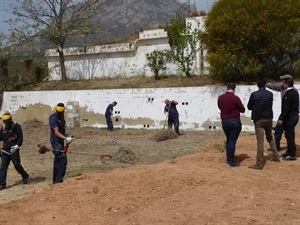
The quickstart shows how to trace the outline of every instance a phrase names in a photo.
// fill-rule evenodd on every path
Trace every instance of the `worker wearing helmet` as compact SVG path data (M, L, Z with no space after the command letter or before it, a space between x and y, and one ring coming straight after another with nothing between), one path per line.
M29 180L29 176L27 172L26 172L21 164L20 155L20 148L23 142L23 134L21 126L17 123L12 120L12 115L7 111L1 118L3 122L3 128L1 125L0 132L0 140L3 141L3 146L1 150L1 156L2 162L0 168L0 191L6 188L7 171L11 160L13 164L16 171L22 176L22 180L23 184L27 184Z
M50 135L50 141L52 148L53 153L54 155L53 178L53 184L59 183L63 182L67 167L67 156L65 152L64 151L64 142L68 143L67 144L71 143L72 139L71 137L67 137L65 129L65 119L64 117L65 107L63 103L58 103L55 109L57 111L49 117Z

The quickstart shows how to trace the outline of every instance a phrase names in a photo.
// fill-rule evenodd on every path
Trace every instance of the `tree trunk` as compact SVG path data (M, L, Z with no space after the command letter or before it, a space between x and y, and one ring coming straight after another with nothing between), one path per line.
M59 56L61 71L61 79L62 81L66 81L67 79L66 71L65 66L65 60L63 51L59 51Z

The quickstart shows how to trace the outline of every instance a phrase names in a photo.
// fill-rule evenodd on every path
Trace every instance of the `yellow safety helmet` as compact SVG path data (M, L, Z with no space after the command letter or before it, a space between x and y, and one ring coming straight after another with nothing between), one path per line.
M10 113L6 112L6 114L5 112L1 118L4 122L5 121L8 120L12 118L12 115Z
M64 112L65 110L64 104L62 103L58 103L55 109L56 109L57 112Z

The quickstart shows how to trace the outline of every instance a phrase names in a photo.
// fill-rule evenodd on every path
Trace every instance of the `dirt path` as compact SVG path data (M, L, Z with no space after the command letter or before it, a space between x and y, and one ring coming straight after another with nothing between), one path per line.
M81 156L70 154L67 178L63 184L51 185L52 162L53 156L49 154L45 155L37 155L35 147L37 140L42 141L47 132L43 133L40 127L41 132L32 136L34 132L27 136L27 147L24 146L23 164L29 171L31 175L31 182L27 186L15 182L19 179L15 171L11 168L8 175L10 184L8 188L0 192L0 224L71 224L138 225L157 224L161 225L238 224L289 224L293 225L300 224L300 161L274 163L269 161L271 153L266 151L267 161L263 171L252 170L247 167L255 163L256 149L256 140L253 134L243 133L238 141L237 154L237 159L242 165L238 168L228 168L225 163L225 154L216 150L215 144L223 145L224 136L222 132L187 132L175 139L155 143L152 138L155 132L146 130L134 131L128 131L124 130L109 134L103 130L89 128L85 129L72 130L72 134L79 138L73 143L73 148L93 152L112 154L114 160L107 160L104 165L95 156ZM132 163L124 163L117 159L118 152L122 146L135 154L131 155ZM297 134L297 143L300 143L300 138Z

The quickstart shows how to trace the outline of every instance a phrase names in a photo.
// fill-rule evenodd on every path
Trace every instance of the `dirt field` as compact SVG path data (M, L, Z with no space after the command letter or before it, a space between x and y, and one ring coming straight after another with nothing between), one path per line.
M39 142L48 144L49 128L36 121L28 121L23 127L25 141L21 149L22 164L31 176L29 185L22 185L20 177L11 165L8 174L7 189L0 191L0 224L35 224L75 224L120 225L157 225L248 224L274 224L279 225L288 224L293 225L300 224L300 160L289 162L283 161L279 163L270 162L271 152L265 151L266 163L263 171L252 170L247 167L255 163L256 149L256 142L254 134L242 133L238 142L236 154L241 166L237 168L228 168L225 163L225 153L217 150L216 144L222 146L225 137L221 131L201 132L185 132L176 138L160 142L155 142L154 137L160 131L142 130L118 130L109 133L105 130L94 128L76 128L68 131L77 138L71 145L68 156L68 168L66 178L63 184L51 185L53 157L52 153L38 154L36 146ZM100 161L99 154L110 154L112 158L107 158L105 164ZM96 154L78 154L77 151ZM297 143L300 143L300 135L297 135ZM297 145L299 158L300 147Z

